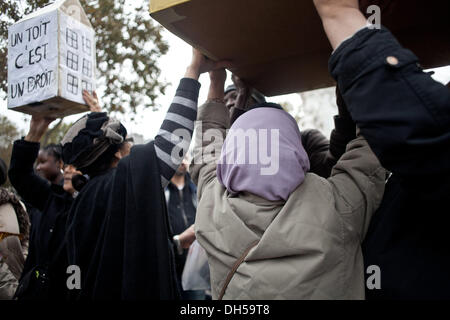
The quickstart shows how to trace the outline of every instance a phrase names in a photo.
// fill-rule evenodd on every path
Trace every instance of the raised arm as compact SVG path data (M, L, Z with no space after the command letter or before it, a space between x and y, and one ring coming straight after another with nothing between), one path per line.
M24 200L42 211L51 193L50 183L36 174L33 167L35 161L38 155L40 145L39 141L47 130L50 123L56 119L33 116L31 120L29 131L25 138L14 142L11 160L10 168L8 173L11 183Z
M193 48L193 55L191 63L187 69L184 77L180 82L176 94L159 131L155 139L155 148L161 174L161 183L163 188L165 188L181 163L185 155L189 148L194 127L194 123L197 117L197 107L200 84L198 81L200 74L212 70L225 67L228 63L223 61L217 62L208 59L197 50Z
M349 38L366 25L367 21L359 9L359 0L313 0L316 8L320 16L326 33L331 45L334 51L344 40Z
M411 51L404 49L387 29L383 28L379 30L364 28L364 16L358 11L355 0L325 1L314 0L322 20L328 37L334 48L338 46L331 58L329 65L331 74L336 80L353 119L384 167L395 174L400 176L415 184L428 179L432 180L445 175L450 175L450 90L443 85L433 80L430 75L424 72L418 64L418 59Z
M225 70L218 70L209 73L211 81L208 96L208 100L200 109L198 119L196 123L196 137L194 145L194 156L190 168L190 173L193 180L197 187L198 199L201 199L205 186L216 177L216 165L219 158L226 133L226 129L230 128L230 113L223 101L224 95L224 86L226 78L226 74Z

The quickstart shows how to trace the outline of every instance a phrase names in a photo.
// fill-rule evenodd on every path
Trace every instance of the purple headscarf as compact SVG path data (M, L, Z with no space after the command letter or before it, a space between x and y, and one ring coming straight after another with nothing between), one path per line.
M310 167L308 156L302 145L300 132L296 121L286 111L270 107L260 107L248 111L236 120L228 133L222 148L221 155L216 171L219 182L226 187L228 191L234 194L245 191L254 194L271 201L287 200L290 194L304 181L305 175Z

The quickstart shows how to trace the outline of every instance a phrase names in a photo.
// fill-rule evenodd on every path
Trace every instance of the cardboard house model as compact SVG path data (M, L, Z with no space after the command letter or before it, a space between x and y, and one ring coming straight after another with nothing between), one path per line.
M61 117L90 110L82 98L82 89L90 91L95 90L95 72L96 64L94 31L78 0L62 0L29 14L8 29L8 109L30 114L40 114L55 117Z
M328 71L328 60L332 51L323 29L322 24L311 0L150 0L150 15L170 31L190 44L198 48L206 55L215 60L230 59L233 63L232 71L267 96L311 90L334 85ZM431 68L450 64L450 0L425 1L421 0L360 0L360 9L368 18L372 16L373 11L368 10L370 6L377 5L381 13L381 25L389 28L402 44L416 54L424 68Z

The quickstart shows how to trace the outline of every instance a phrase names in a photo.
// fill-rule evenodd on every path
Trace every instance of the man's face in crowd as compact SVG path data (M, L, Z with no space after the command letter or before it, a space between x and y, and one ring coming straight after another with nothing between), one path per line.
M233 91L229 91L224 97L224 101L227 108L230 113L231 111L231 109L235 106L237 98L237 91L235 90L231 90ZM249 106L252 106L258 103L253 97L251 97L248 103Z
M82 174L81 172L76 170L76 168L72 165L64 165L64 174L63 172L64 180L63 189L67 192L71 194L72 194L76 191L75 190L72 184L72 177L77 174Z
M61 171L62 165L61 161L57 161L54 157L54 156L48 154L48 152L46 151L40 150L38 156L36 169L39 175L49 181L53 181L60 173Z
M237 95L237 94L236 90L231 90L233 91L229 91L224 97L225 104L229 111L230 111L231 108L235 106Z

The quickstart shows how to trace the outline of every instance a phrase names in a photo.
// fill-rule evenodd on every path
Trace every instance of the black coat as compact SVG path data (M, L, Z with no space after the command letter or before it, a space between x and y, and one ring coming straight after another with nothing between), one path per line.
M170 225L173 234L176 235L180 234L192 225L195 221L197 201L197 189L195 185L187 172L185 175L185 187L180 191L171 181L166 188L165 193Z
M334 117L335 127L331 133L330 140L327 139L319 130L313 129L301 130L301 136L302 144L309 157L310 165L310 172L318 175L324 178L329 178L333 167L345 152L347 144L352 140L356 138L356 126L352 119L344 112L340 111L340 114ZM345 109L344 103L338 99L339 109Z
M180 297L177 286L174 261L167 214L159 169L153 142L145 145L138 145L132 148L130 155L120 160L117 168L112 169L101 175L92 178L83 188L77 197L69 213L67 236L67 252L70 265L77 265L81 271L81 290L74 289L69 296L74 299L128 300L145 299L175 299Z
M179 235L193 224L195 221L197 202L197 189L195 185L192 181L188 173L185 173L185 185L182 191L178 190L177 186L170 182L165 191L165 196L168 212L170 227L173 235ZM183 291L181 287L182 275L187 257L188 249L184 249L180 255L174 247L175 255L175 262L176 266L177 280L180 286L180 291Z
M389 31L384 28L380 30L363 29L340 46L330 59L330 71L336 79L353 119L384 167L393 173L387 183L383 201L373 218L363 245L365 266L378 265L381 271L381 289L366 290L367 298L450 298L450 242L448 238L450 181L450 91L443 85L435 81L419 67L417 57L411 52L401 47Z
M39 143L34 143L23 140L18 140L14 142L9 173L11 183L25 202L35 208L30 217L31 225L29 249L19 286L18 299L64 299L66 275L65 271L60 267L66 263L56 258L63 242L65 235L65 229L68 211L73 201L72 196L63 190L61 185L52 185L46 180L35 174L33 166L39 151ZM37 270L48 279L48 285L37 288L30 283L28 276Z

